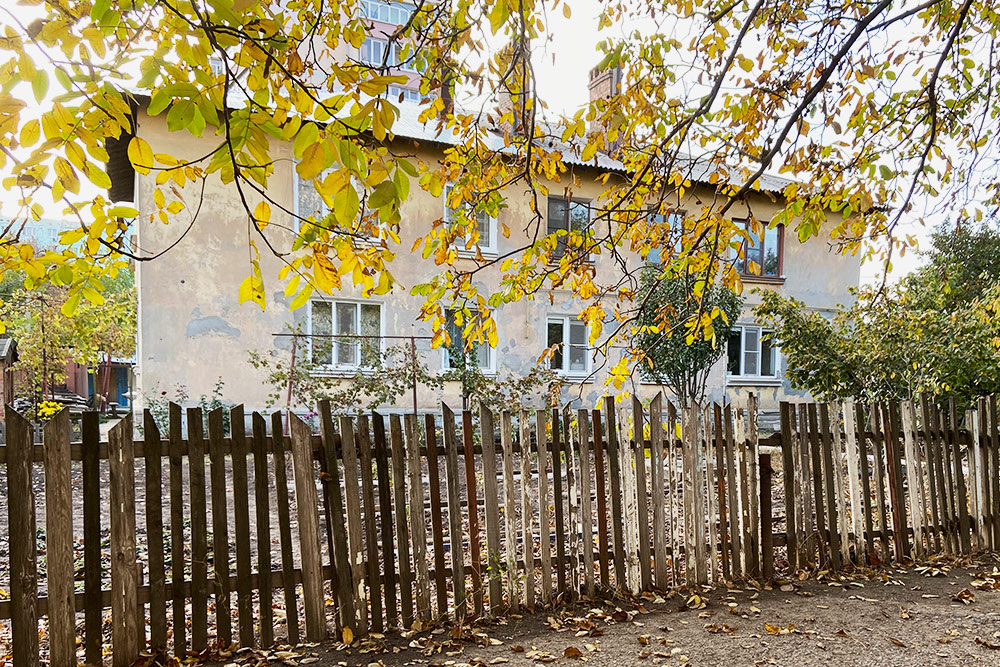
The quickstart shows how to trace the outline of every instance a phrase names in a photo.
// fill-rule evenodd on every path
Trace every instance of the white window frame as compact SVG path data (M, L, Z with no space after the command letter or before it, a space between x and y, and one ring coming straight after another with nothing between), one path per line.
M416 103L420 103L423 97L419 90L407 87L395 85L391 85L387 87L387 97L392 100L398 100L399 96L403 95L403 102Z
M337 305L352 304L355 308L355 329L360 335L361 327L361 306L377 306L379 310L379 331L378 350L380 354L384 353L385 317L385 303L381 301L339 298L337 299L310 299L307 317L307 329L309 344L307 350L311 362L312 358L313 310L316 303L328 304L331 309L331 328L335 333L336 327ZM329 338L331 345L331 363L323 365L323 371L332 373L364 371L371 370L371 366L364 366L361 362L361 349L362 339L356 339L355 352L358 363L350 364L343 364L338 361L339 349L334 338Z
M364 17L370 20L399 26L404 24L413 13L414 7L404 2L379 0L362 0L360 4L362 13ZM384 11L387 17L386 19L380 18L379 15L380 11ZM392 20L395 18L402 19L398 21Z
M590 230L594 223L594 217L595 211L593 207L594 200L590 199L576 198L572 196L555 195L551 194L546 197L546 233L553 233L548 231L549 223L549 215L550 201L554 199L566 201L571 205L574 203L584 204L587 208L588 218L586 230ZM552 265L559 262L566 251L561 254L553 255L549 261ZM596 254L592 252L587 254L586 262L593 263L596 258ZM571 230L566 227L567 237ZM567 241L567 251L568 249L568 239ZM567 224L569 222L567 217Z
M497 371L497 349L489 345L488 341L484 341L485 348L488 350L488 362L486 367L478 367L481 372L486 375L494 375ZM445 372L451 371L456 369L450 366L450 354L447 346L442 346L442 371ZM447 312L453 312L449 308Z
M727 381L732 384L781 384L783 377L780 369L781 355L780 350L772 339L771 347L774 357L774 375L750 374L745 374L746 359L748 352L757 354L758 370L762 368L762 359L763 340L766 335L774 333L770 330L755 324L741 324L734 327L731 333L740 332L740 347L739 356L740 364L739 373L733 373L729 371L729 341L727 340L727 349L725 357ZM757 330L757 343L756 350L746 350L746 330Z
M294 220L293 228L297 236L301 230L302 215L299 202L299 191L301 180L294 165L298 163L296 159L293 164L293 206ZM356 177L352 176L351 181L358 193L361 205L360 215L364 216L372 212L367 207L367 193ZM373 245L381 242L381 238L374 236L355 239L356 243ZM321 198L320 217L326 217L333 209ZM325 170L314 178L324 179L332 172L332 168Z
M483 245L483 237L481 233L478 244L479 252L484 256L496 257L498 253L498 220L492 216L488 216L489 239L487 245ZM446 185L442 195L443 205L443 220L447 223L451 223L453 219L452 209L448 205L448 198L453 185ZM456 237L457 251L460 256L473 257L477 254L475 248L466 248L467 236ZM474 211L477 216L480 212Z
M412 61L412 55L407 62L402 62L402 47L395 41L391 42L387 39L368 35L359 48L358 60L362 63L374 67L382 67L382 59L372 58L367 51L366 46L368 42L376 42L382 44L383 53L386 49L391 49L390 57L385 60L386 67L416 74L419 73Z
M548 315L545 320L545 327L544 331L546 347L550 347L548 340L548 325L559 322L562 327L562 369L553 369L560 377L587 378L592 372L593 366L593 349L589 344L589 325L573 316L565 315ZM570 370L570 328L572 324L579 324L584 327L585 343L584 347L586 368L582 370Z

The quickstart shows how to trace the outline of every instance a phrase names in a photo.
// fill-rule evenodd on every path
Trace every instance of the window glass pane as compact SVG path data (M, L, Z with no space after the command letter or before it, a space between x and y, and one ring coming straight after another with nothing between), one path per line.
M777 377L776 350L769 335L765 334L761 341L761 376Z
M365 39L360 48L359 60L367 65L380 66L384 57L385 51L388 43L384 40L369 37ZM391 60L387 62L388 66L393 64Z
M749 238L745 244L744 249L745 251L741 271L748 274L759 274L761 261L761 245L759 236L754 233L749 222L746 222L746 228Z
M326 215L327 211L325 204L314 186L313 181L296 176L297 190L297 205L298 215L302 218L307 218L311 216L322 217Z
M581 231L587 229L590 223L590 219L589 202L572 201L569 205L570 229L577 231Z
M381 348L381 342L378 338L381 334L381 319L380 304L361 304L361 328L360 333L365 336L372 336L360 340L361 354L361 365L369 367L373 366L377 363Z
M357 305L352 303L336 303L336 334L357 334L356 321ZM338 364L352 366L358 364L358 350L357 339L353 338L337 339L336 347Z
M762 274L769 276L779 276L779 229L765 229L764 236Z
M461 327L456 324L455 312L449 309L446 313L446 326L451 342L446 351L446 356L447 368L460 368L462 356L464 352L464 341Z
M490 362L490 355L491 349L486 342L483 342L475 344L470 352L472 356L470 362L480 369L483 370L489 370L491 365Z
M755 376L759 374L759 355L760 329L749 327L744 329L744 363L743 367L744 375Z
M575 322L571 321L569 324L570 331L569 372L586 372L587 368L587 342L586 323L577 321Z
M737 329L730 331L729 340L727 346L728 359L727 370L730 375L740 375L740 358L742 347L742 329Z
M547 230L549 234L553 233L557 231L567 229L567 210L568 202L564 199L553 197L549 197L548 202L548 209Z
M547 347L551 348L556 345L551 361L550 367L555 370L563 370L563 352L562 348L563 338L563 320L559 319L549 319L547 325Z
M333 334L331 304L324 302L311 302L311 333L321 336ZM314 337L310 339L312 361L317 364L332 364L332 357L331 338Z

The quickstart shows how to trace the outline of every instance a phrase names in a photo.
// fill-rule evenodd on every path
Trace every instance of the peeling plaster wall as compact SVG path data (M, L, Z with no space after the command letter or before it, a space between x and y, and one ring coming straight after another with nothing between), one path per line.
M261 410L273 388L266 384L264 375L248 363L249 350L289 352L291 339L273 336L308 317L305 308L290 312L277 276L281 264L249 230L246 215L234 186L223 186L215 175L207 183L196 223L175 248L158 260L138 264L139 317L136 383L139 395L173 397L176 386L183 386L191 400L211 392L220 376L225 383L224 399ZM399 283L391 294L370 300L382 304L383 335L430 336L430 325L417 320L423 297L410 296L411 287L439 269L432 262L409 252L415 239L443 214L443 202L414 185L403 209L401 241L391 268ZM527 373L546 346L546 315L579 313L580 308L568 291L556 290L504 307L498 315L497 368ZM847 286L858 284L859 261L833 254L821 239L803 245L791 240L785 246L786 283L777 289L818 307L831 308L848 297ZM189 207L168 225L150 221L154 175L139 176L138 244L146 254L159 251L174 242L186 227L200 197L200 186L187 185L181 193ZM169 152L178 158L203 156L218 141L213 135L198 139L183 133L168 133L162 117L152 118L140 113L137 132L158 152ZM249 273L248 240L257 241L267 290L265 312L251 304L237 305L238 286ZM290 211L293 207L292 153L288 143L272 147L277 161L268 194ZM512 238L499 237L500 251L523 244L524 221L532 215L528 199L518 191L509 193L509 208L502 213L499 222L508 226ZM579 398L579 406L593 406L605 392L606 374L599 370L592 382L564 389L564 399ZM436 409L442 399L454 407L461 406L459 383L451 383L442 393L419 389L418 409ZM602 189L595 170L576 168L580 183L573 196L594 199ZM291 247L292 234L276 232L291 227L290 217L273 206L271 230L281 251ZM754 215L766 220L778 207L762 194L751 199ZM442 367L441 351L431 351L427 340L416 343L432 369ZM718 364L711 374L716 398L724 391L724 364ZM432 164L439 156L431 147L407 145L422 160ZM599 255L594 265L598 272L620 271L606 255ZM498 286L497 271L483 273L480 286L488 290ZM360 299L360 292L347 284L338 299ZM631 388L643 395L652 395L660 388L639 383ZM572 182L568 173L562 184L549 188L557 196ZM791 394L788 387L779 387L765 402ZM413 405L409 393L395 408L406 409ZM246 198L252 208L259 199L249 192ZM690 206L697 206L697 189ZM737 209L735 218L746 213Z

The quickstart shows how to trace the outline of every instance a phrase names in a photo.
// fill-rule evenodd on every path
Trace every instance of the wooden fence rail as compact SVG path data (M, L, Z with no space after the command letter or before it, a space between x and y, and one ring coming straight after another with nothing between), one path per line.
M961 416L952 400L941 407L928 400L871 405L781 404L779 434L759 438L757 403L678 409L658 395L649 406L609 398L595 411L529 410L456 414L444 405L440 414L334 416L328 401L318 405L318 435L297 416L245 414L241 406L230 408L227 434L223 412L171 406L163 434L150 413L142 414L143 440L133 439L132 416L122 419L101 443L95 414L84 415L81 443L71 443L65 412L45 424L43 444L32 444L30 423L7 407L8 445L0 447L0 463L6 463L9 562L11 599L0 601L0 619L10 619L15 665L39 665L39 619L46 619L51 664L102 663L105 609L110 609L112 665L130 665L142 650L164 650L180 657L209 647L360 638L369 632L527 609L585 595L641 591L774 576L776 569L833 568L1000 547L1000 473L996 399L988 398Z

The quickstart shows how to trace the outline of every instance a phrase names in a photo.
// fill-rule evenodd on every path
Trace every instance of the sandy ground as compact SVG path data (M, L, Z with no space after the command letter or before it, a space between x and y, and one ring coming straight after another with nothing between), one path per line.
M401 666L456 667L505 664L516 667L553 663L570 666L583 661L593 665L827 665L886 666L919 665L1000 665L1000 560L993 557L974 563L948 565L942 562L930 569L912 567L833 578L829 575L757 589L751 587L705 590L695 600L681 593L631 600L579 602L563 607L465 628L441 627L420 633L394 634L345 646L332 643L298 647L285 653L244 652L225 656L219 664L313 664L327 666Z

